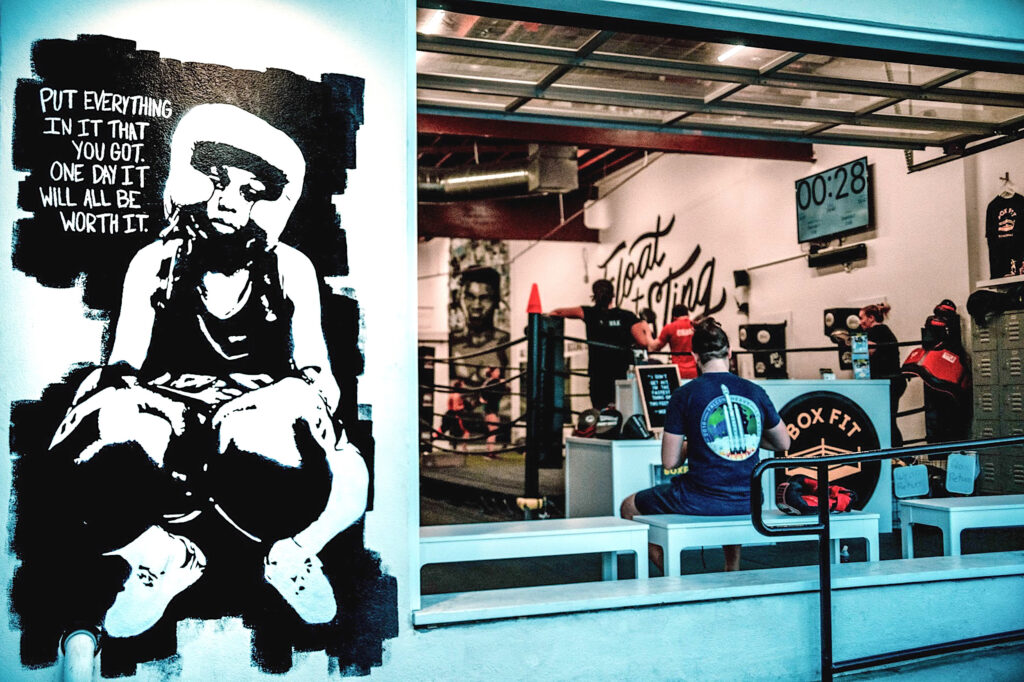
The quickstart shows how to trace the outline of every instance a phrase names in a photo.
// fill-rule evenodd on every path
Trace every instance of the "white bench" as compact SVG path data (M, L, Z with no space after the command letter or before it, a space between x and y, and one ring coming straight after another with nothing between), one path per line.
M602 553L602 579L613 580L617 577L617 552L630 552L635 554L637 578L648 578L648 525L610 516L597 517L429 526L420 528L419 566L441 563L593 553Z
M901 525L902 553L904 558L914 558L912 530L914 523L938 527L942 531L944 555L953 556L960 555L961 532L969 528L978 528L1020 526L1024 525L1024 494L906 500L899 501L899 516Z
M756 530L749 515L726 516L666 515L637 515L634 520L650 525L649 542L663 548L666 577L681 574L681 550L707 546L763 544L773 542L806 541L814 532L804 535L765 536ZM879 561L879 514L859 511L830 514L830 556L833 563L840 562L840 540L851 538L866 538L869 561ZM766 526L796 526L801 524L816 523L818 517L788 515L776 510L764 510L763 517Z

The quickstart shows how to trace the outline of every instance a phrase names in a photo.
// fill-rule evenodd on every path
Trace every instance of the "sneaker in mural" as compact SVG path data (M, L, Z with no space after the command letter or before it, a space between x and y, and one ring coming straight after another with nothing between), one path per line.
M304 621L309 624L322 624L333 620L337 612L337 606L333 590L322 569L322 564L316 555L309 553L289 537L274 543L265 561L265 580L273 586Z
M150 629L159 621L172 599L193 584L201 577L206 566L206 556L189 538L172 534L156 526L151 526L137 538L124 547L106 554L121 556L131 565L131 572L123 588L106 614L103 626L109 636L121 638L136 636Z

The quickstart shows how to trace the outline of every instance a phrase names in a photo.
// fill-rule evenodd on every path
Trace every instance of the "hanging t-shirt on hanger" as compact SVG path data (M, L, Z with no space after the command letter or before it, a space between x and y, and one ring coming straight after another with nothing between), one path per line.
M1015 193L1008 197L999 194L989 204L986 211L985 234L988 245L991 278L1024 274L1023 260L1024 256L1024 196Z

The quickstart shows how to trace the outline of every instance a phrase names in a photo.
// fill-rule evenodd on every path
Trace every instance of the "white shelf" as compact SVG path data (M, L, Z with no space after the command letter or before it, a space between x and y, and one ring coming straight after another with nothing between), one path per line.
M1005 286L1013 284L1024 283L1024 274L1020 275L984 280L976 281L976 287L979 288Z

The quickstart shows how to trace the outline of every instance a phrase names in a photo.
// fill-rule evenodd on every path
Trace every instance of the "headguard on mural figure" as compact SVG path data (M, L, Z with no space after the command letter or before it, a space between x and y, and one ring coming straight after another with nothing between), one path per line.
M201 523L225 525L264 554L263 578L307 624L331 622L338 610L334 593L317 556L328 541L357 521L366 510L368 473L361 455L334 427L340 397L323 333L317 275L307 256L278 240L302 192L305 168L302 152L289 136L254 115L227 104L204 104L187 111L174 130L164 204L167 225L157 240L139 250L128 267L109 362L88 374L52 440L51 450L71 453L80 484L83 528L96 551L125 559L132 570L103 617L103 628L112 637L135 637L155 626L173 599L203 577L211 549L191 530Z

